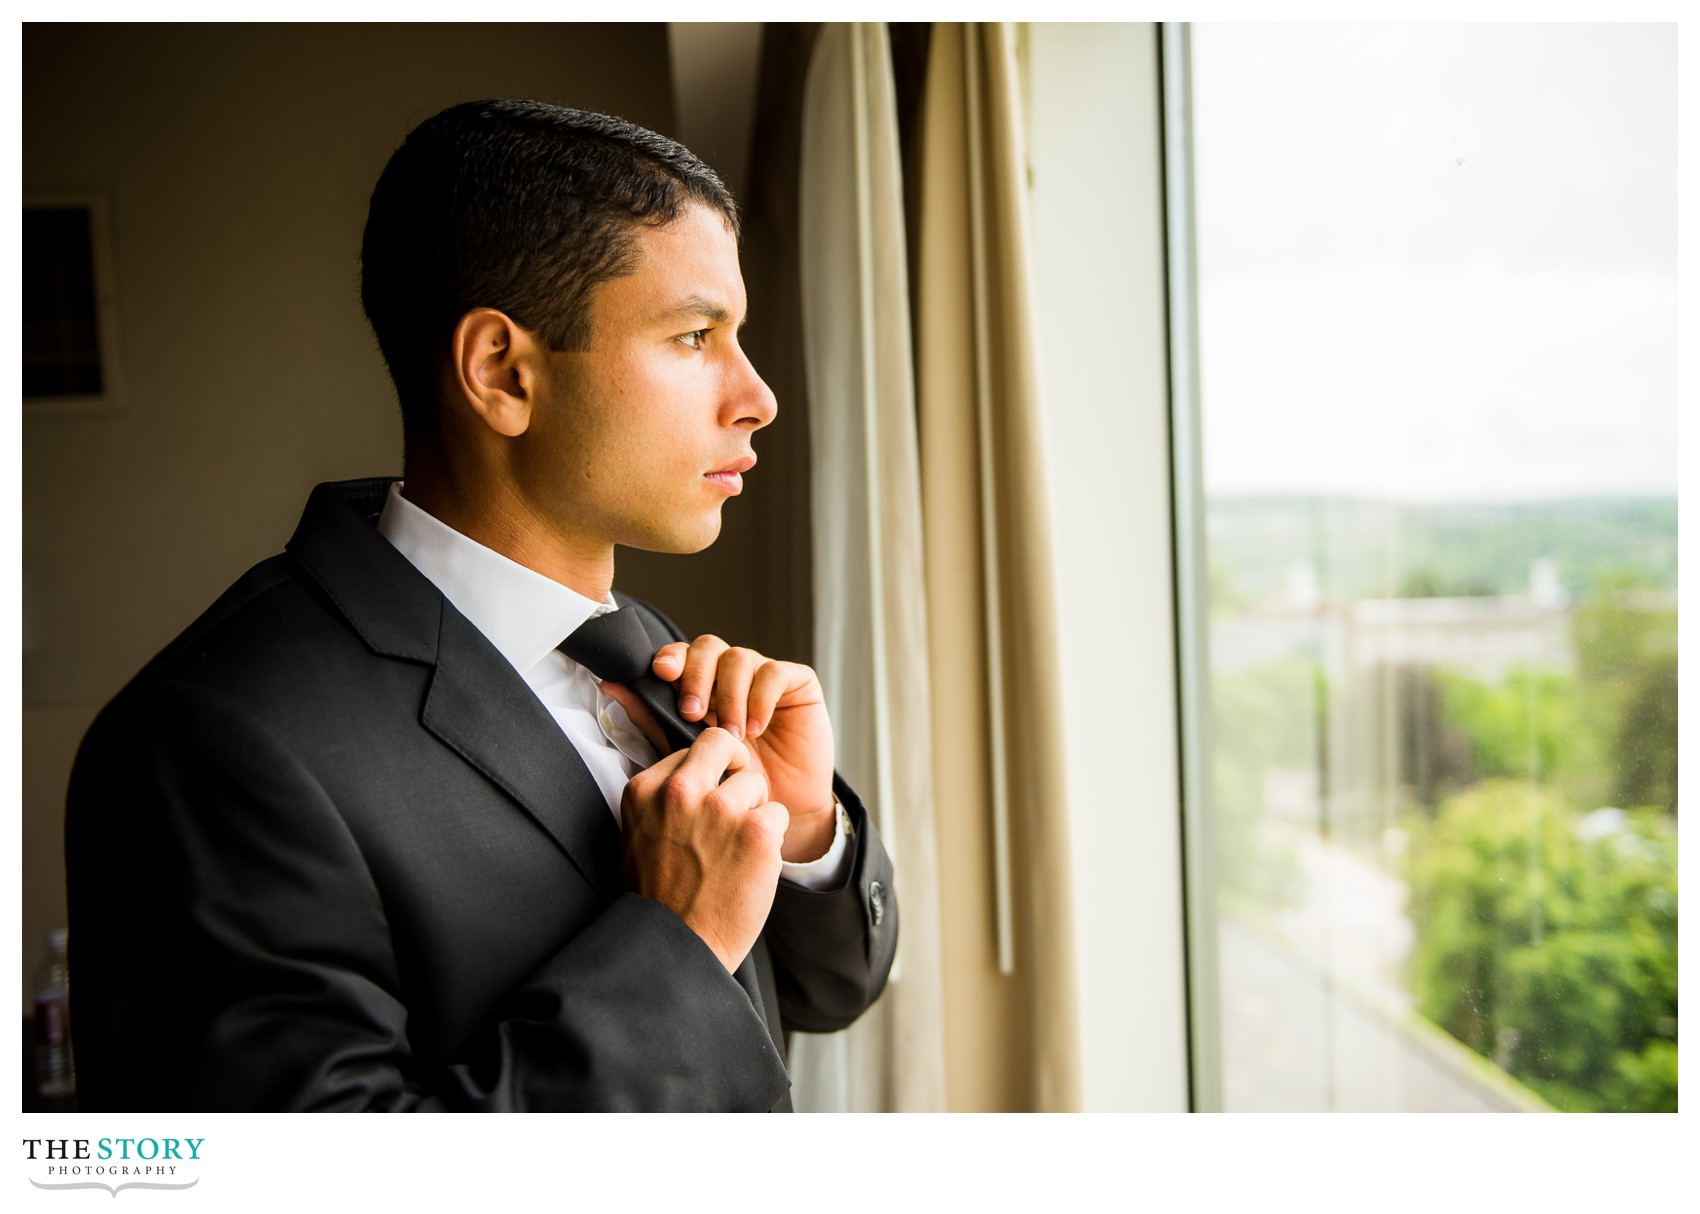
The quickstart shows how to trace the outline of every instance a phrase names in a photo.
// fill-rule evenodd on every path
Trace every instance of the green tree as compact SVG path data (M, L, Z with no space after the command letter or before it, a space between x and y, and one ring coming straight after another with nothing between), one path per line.
M1676 613L1673 607L1659 606L1657 579L1647 571L1621 570L1602 576L1597 588L1575 607L1574 633L1582 679L1594 688L1611 684L1630 674L1634 667L1646 659L1676 652Z
M1665 815L1605 810L1584 816L1528 781L1494 780L1446 800L1433 824L1419 831L1410 855L1411 912L1417 940L1412 959L1412 989L1421 1013L1526 1083L1557 1107L1575 1110L1675 1109L1676 965L1675 824Z
M1640 662L1626 678L1615 742L1616 799L1622 805L1653 806L1674 814L1677 803L1677 663L1674 655L1655 655Z
M1477 778L1517 778L1563 788L1574 803L1599 805L1610 793L1609 716L1596 712L1575 676L1559 671L1517 669L1495 684L1484 683L1452 670L1435 671L1441 703L1441 728L1463 734L1469 741L1470 767Z
M1600 588L1576 608L1575 633L1585 700L1610 765L1611 777L1601 795L1625 806L1655 806L1673 814L1676 809L1677 615L1650 573L1625 569L1603 579Z

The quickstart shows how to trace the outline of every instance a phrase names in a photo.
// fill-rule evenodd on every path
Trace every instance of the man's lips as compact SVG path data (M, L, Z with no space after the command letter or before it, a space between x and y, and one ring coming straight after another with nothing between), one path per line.
M754 466L757 459L751 454L718 470L705 473L705 478L733 496L739 494L742 488L742 474Z

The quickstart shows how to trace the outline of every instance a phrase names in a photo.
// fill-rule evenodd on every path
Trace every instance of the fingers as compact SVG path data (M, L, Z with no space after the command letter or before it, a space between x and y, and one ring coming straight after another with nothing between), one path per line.
M691 643L675 642L661 648L651 664L656 675L665 681L675 683L679 698L680 714L687 720L700 720L707 710L718 657L730 647L721 638L704 634Z
M816 686L813 671L806 666L770 660L754 650L731 646L716 636L706 634L689 643L675 642L659 649L652 666L657 676L677 684L681 716L688 720L706 720L739 737L758 737L770 723L773 713L782 700Z
M794 667L788 663L769 661L758 667L752 679L746 705L746 733L751 738L759 736L767 726L781 697L800 682L796 672L808 668Z
M727 778L747 769L755 769L748 748L724 729L709 728L697 737L690 748L664 753L654 764L633 776L627 787L642 793L664 785L673 785L681 801L698 799Z
M688 649L688 643L681 641L670 643L660 648L652 661L652 671L664 681L671 683L678 679L683 669L685 655Z
M659 650L652 665L657 676L676 683L681 717L691 721L708 719L712 715L714 723L741 738L744 731L743 702L755 664L761 659L753 651L733 648L719 637L704 633L688 644L675 642Z
M711 791L704 799L705 805L720 812L739 813L758 812L769 804L767 780L754 768L747 768L731 775ZM782 824L778 838L782 839L789 819L788 813Z
M748 703L751 686L757 672L766 661L760 654L750 649L733 647L720 654L713 678L711 697L712 710L718 726L740 737L748 736Z
M725 729L711 727L703 731L683 755L681 774L700 780L704 787L711 788L719 784L726 778L751 767L749 751L742 741Z

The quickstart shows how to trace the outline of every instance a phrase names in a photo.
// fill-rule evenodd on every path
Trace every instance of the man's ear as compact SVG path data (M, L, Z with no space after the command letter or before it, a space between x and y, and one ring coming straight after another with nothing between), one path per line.
M493 431L506 437L517 437L529 428L540 376L541 343L500 310L480 307L465 314L457 324L451 339L451 372L456 387L471 410Z

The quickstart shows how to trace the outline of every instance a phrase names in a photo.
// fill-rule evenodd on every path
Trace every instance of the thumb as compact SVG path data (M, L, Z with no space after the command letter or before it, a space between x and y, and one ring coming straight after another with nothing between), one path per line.
M651 744L657 755L665 756L673 751L651 709L628 686L612 681L602 681L601 688L622 707L628 717Z

